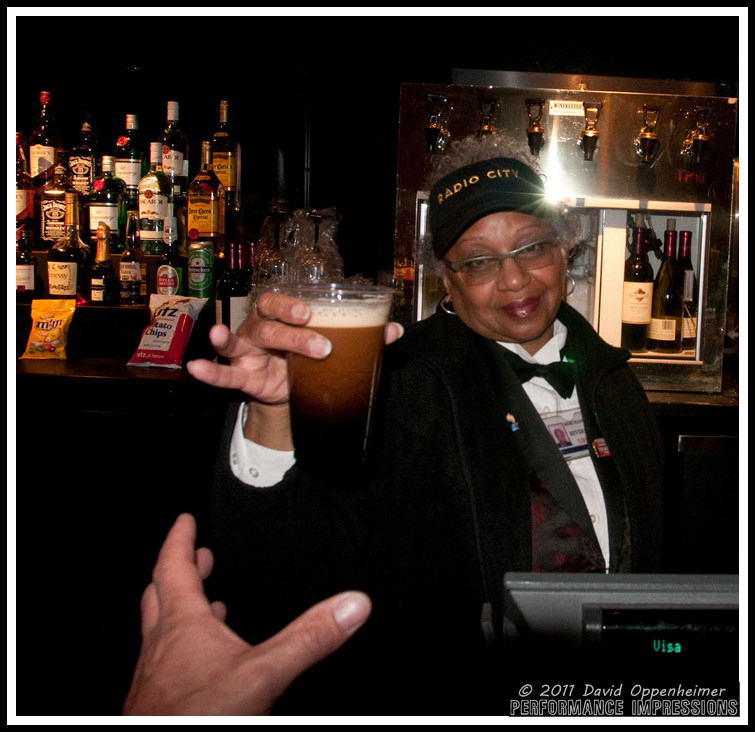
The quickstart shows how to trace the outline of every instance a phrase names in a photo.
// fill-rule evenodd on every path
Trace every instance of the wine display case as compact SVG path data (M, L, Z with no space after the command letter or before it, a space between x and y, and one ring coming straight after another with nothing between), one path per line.
M656 80L456 70L453 85L403 84L401 88L394 273L399 309L407 320L420 320L433 313L444 292L436 268L419 245L427 224L427 193L425 181L435 158L447 152L449 142L471 135L503 134L536 154L549 198L563 204L573 246L569 268L575 285L567 301L579 310L609 344L622 346L622 297L624 273L634 226L644 226L654 247L648 255L655 277L661 265L664 233L669 221L692 242L690 256L697 284L695 298L685 304L688 314L695 315L693 337L681 352L669 354L647 349L632 352L631 365L648 391L721 392L728 289L732 254L737 249L737 99L717 96L712 84Z

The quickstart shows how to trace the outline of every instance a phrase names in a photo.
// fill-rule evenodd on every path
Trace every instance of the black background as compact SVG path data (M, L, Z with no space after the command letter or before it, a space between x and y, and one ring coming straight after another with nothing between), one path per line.
M399 97L401 82L450 83L453 68L467 68L714 81L723 95L738 95L738 17L654 17L638 8L636 16L558 17L493 15L437 18L431 6L420 16L341 17L232 17L131 16L127 17L98 16L94 7L92 17L22 17L17 19L16 121L18 130L31 134L39 109L39 90L50 90L66 147L75 145L86 110L90 113L104 153L110 153L125 124L125 113L139 114L140 128L149 140L157 140L164 127L167 100L180 102L180 124L190 139L190 178L198 171L200 143L216 130L219 99L229 100L232 125L242 144L242 180L248 236L255 239L267 202L277 191L277 150L284 152L287 195L292 206L337 207L343 217L338 240L349 273L392 269ZM304 201L305 149L309 149L309 201Z

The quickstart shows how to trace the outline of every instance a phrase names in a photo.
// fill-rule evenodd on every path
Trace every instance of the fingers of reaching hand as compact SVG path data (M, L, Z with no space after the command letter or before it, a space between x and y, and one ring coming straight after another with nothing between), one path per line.
M349 591L324 600L308 610L270 639L255 647L257 654L261 651L275 663L276 674L268 680L273 688L283 690L302 672L338 649L367 619L371 611L371 601L365 593Z
M200 571L196 563L197 555L195 551L196 527L194 517L189 514L181 514L176 520L161 548L153 573L153 585L156 593L160 613L196 611L206 609L208 602L205 596ZM202 570L208 573L212 565L211 554L208 558L209 550L200 551Z

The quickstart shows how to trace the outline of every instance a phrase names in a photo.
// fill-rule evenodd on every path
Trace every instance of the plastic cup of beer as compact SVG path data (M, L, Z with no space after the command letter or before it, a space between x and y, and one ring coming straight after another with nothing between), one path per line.
M312 315L306 326L328 337L332 345L331 353L325 359L315 359L297 354L288 354L288 374L292 431L297 462L305 471L319 478L334 478L345 475L365 466L372 410L375 402L381 366L385 327L390 313L393 293L391 288L364 284L341 283L333 284L290 286L280 289L285 294L300 299L309 306Z

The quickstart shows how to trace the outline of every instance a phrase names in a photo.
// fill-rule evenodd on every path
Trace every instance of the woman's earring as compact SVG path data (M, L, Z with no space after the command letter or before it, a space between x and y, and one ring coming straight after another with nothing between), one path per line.
M450 296L445 296L439 304L440 309L447 314L452 315L457 315L453 307L452 300Z
M576 284L577 284L575 280L569 271L567 271L566 276L569 281L570 285L565 293L564 297L567 298L572 295L576 288Z

